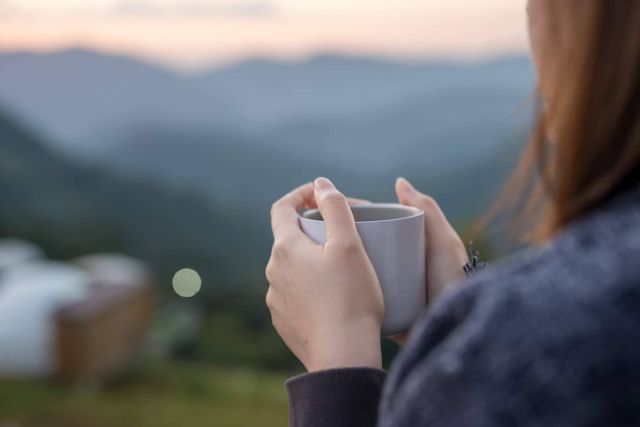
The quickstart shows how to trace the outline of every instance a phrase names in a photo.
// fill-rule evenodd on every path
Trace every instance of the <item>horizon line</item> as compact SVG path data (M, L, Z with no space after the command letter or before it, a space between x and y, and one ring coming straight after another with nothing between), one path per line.
M319 49L301 54L260 53L240 55L236 57L218 60L212 59L196 65L185 65L169 59L163 59L156 55L146 55L130 51L77 44L72 45L40 48L30 47L4 47L0 45L0 55L20 54L37 55L43 56L74 52L83 52L100 56L130 59L139 62L181 74L199 74L232 67L241 64L254 61L259 61L294 65L308 62L325 57L352 59L366 61L394 63L400 65L424 65L430 63L438 64L469 65L495 62L507 58L519 58L530 57L526 49L516 51L512 49L481 54L466 54L462 53L444 54L433 53L417 54L390 54L382 52L365 52L353 50L325 49Z

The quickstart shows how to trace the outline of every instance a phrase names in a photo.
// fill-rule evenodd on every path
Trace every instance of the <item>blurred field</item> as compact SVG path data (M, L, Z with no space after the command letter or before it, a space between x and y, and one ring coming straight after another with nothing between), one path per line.
M149 365L134 377L108 385L101 390L84 387L70 388L55 384L45 384L36 382L0 380L0 427L142 427L209 426L224 427L257 425L266 427L273 426L283 426L287 424L287 401L283 383L287 376L248 370L222 368L173 362L163 362Z

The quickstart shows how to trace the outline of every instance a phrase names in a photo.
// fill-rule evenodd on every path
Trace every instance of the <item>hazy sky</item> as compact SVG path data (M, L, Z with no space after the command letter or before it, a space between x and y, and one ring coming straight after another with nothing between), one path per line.
M32 49L45 50L70 46L85 46L110 51L131 53L176 66L189 68L256 55L296 57L324 51L401 56L474 56L525 51L527 44L525 25L525 0L0 0L0 49Z

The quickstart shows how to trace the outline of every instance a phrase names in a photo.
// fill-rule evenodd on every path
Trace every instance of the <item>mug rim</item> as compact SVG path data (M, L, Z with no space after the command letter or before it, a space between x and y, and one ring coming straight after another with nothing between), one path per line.
M356 224L375 223L380 223L402 221L419 217L424 215L424 210L411 206L394 203L372 203L370 204L363 204L350 206L351 210L367 210L377 208L384 208L401 209L414 212L412 214L398 218L392 218L379 220L359 221L355 221ZM310 218L306 215L311 215L319 213L320 209L308 209L299 215L300 219L305 221L317 223L324 223L324 220L321 220Z

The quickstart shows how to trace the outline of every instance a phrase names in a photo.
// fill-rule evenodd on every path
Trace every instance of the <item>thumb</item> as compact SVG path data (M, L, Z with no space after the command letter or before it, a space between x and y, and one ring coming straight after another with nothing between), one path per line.
M319 210L325 223L327 242L334 241L351 241L358 236L353 215L346 197L338 191L331 181L326 178L321 177L314 180L314 195Z
M401 177L397 179L395 187L399 202L404 205L416 207L424 211L425 215L425 220L426 232L431 235L437 235L441 232L452 228L436 201L431 197L419 192L405 179Z

